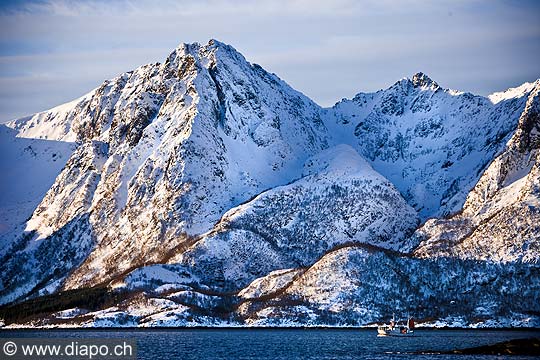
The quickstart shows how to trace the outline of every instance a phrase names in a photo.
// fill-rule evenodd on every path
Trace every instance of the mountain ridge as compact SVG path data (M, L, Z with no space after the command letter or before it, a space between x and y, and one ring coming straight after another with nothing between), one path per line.
M46 294L107 284L111 291L143 291L143 296L93 314L89 326L113 325L125 317L127 326L207 324L218 321L217 314L227 309L228 323L263 324L313 323L320 324L350 321L357 326L387 315L391 308L369 296L369 303L361 304L366 288L378 295L406 296L407 291L424 296L424 300L447 310L448 316L472 324L472 319L444 303L450 282L439 272L441 286L428 290L412 271L401 271L398 275L412 285L391 290L397 280L378 269L376 261L419 269L424 278L434 281L429 273L446 263L452 272L466 274L475 260L512 260L501 268L482 263L476 272L512 289L510 296L516 297L519 281L533 284L524 305L527 311L537 311L533 301L539 296L535 259L538 253L539 231L534 226L522 227L537 210L537 99L539 80L488 98L442 88L422 72L375 93L360 93L329 108L322 108L277 77L250 63L231 46L212 40L207 44L180 44L163 63L148 64L106 82L78 100L7 124L24 137L74 142L78 146L29 219L2 236L6 255L2 260L0 299L3 304ZM465 215L481 181L491 185L490 170L503 156L508 167L522 169L530 180L522 190L527 202L510 198L506 217L490 225L508 224L507 234L519 234L523 239L523 257L513 247L501 249L496 257L484 249L477 259L441 252L457 261L447 264L433 244L432 223L446 236L454 231L443 224L453 221L466 235L467 220L447 218L465 207ZM538 317L526 318L516 307L501 308L505 300L488 285L471 278L472 298L462 299L483 307L492 300L500 323L538 324ZM307 275L311 279L330 277L341 286L325 286L303 282ZM358 287L358 281L381 278L384 287ZM267 297L263 300L244 299L254 286ZM89 310L78 309L68 321L78 322L78 316L88 316ZM44 325L58 317L48 314L38 324ZM430 317L426 310L411 305L417 313ZM525 271L511 281L516 266ZM516 152L533 159L523 168L523 157ZM482 233L486 237L494 230L487 226Z

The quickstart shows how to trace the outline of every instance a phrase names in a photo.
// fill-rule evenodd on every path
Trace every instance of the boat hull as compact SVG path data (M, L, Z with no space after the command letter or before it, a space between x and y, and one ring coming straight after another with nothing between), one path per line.
M388 336L389 337L409 337L414 336L414 332L411 330L407 328L393 328L386 326L380 326L377 330L378 336L384 337Z
M404 333L399 333L395 332L397 333L378 333L377 337L411 337L415 336L414 333L411 332L403 334Z

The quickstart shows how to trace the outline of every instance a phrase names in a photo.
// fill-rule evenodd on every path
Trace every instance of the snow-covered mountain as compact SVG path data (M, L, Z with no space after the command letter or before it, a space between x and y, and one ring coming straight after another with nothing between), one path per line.
M50 114L39 114L31 118L9 124L20 131L20 136L35 136L32 129L46 127L45 123L60 130L46 134L48 138L76 140L82 143L60 174L27 223L25 235L15 242L15 246L33 259L50 248L45 273L35 272L23 281L31 289L45 281L56 289L57 281L71 275L65 286L93 285L122 272L149 262L160 262L169 251L189 243L191 237L209 230L225 211L269 188L284 184L300 176L303 160L328 146L324 126L319 116L319 107L276 77L249 63L234 49L214 40L205 46L182 44L161 64L147 65L107 82L81 100ZM47 246L64 233L78 232L86 234L84 252L72 248L74 241L59 241L63 250ZM13 288L17 293L22 288L10 271L4 271L5 291ZM64 253L78 252L68 269ZM22 273L30 261L13 268L13 272Z
M264 192L248 202L226 212L214 228L185 252L175 254L168 262L174 264L183 264L206 286L222 291L238 291L257 278L276 270L310 266L327 251L351 242L375 244L387 248L399 249L404 241L417 225L416 213L404 200L392 184L372 170L371 166L346 144L323 151L307 161L302 178L285 185Z
M438 320L463 324L485 323L491 315L493 324L539 325L537 304L540 291L538 260L538 101L539 81L486 97L444 89L421 72L374 94L360 94L325 110L275 76L247 60L231 47L212 39L207 45L181 44L164 62L146 65L106 82L80 99L47 111L8 123L2 134L2 145L9 156L2 165L12 174L2 186L12 190L25 168L41 163L28 186L28 192L16 191L0 203L3 213L25 202L18 215L3 216L0 282L0 304L14 303L0 310L20 322L28 321L17 308L30 305L37 325L55 324L93 326L140 326L216 324L286 325L291 324L367 324L391 313L392 308L414 311L428 323ZM508 300L518 298L522 284L528 284L527 296L507 307ZM469 314L457 302L468 302Z
M448 218L429 220L415 235L423 241L414 253L423 257L448 256L466 259L477 259L510 262L522 261L536 263L540 261L540 147L540 81L535 86L528 96L526 106L519 119L518 126L504 148L490 164L466 199L462 211Z
M351 100L343 100L330 109L327 125L338 142L351 144L369 161L375 169L391 181L418 212L423 220L432 217L445 216L460 209L468 193L475 184L484 169L512 135L529 93L536 84L526 84L512 92L493 95L490 99L443 88L423 73L417 73L410 79L406 78L397 82L389 88L375 93L360 93Z

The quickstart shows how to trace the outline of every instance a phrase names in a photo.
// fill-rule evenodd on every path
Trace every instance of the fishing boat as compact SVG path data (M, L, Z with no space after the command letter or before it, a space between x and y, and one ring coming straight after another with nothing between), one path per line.
M377 330L378 336L389 336L402 337L413 336L414 322L413 318L408 317L407 321L400 322L395 320L395 314L393 317L389 325L382 325L378 326Z

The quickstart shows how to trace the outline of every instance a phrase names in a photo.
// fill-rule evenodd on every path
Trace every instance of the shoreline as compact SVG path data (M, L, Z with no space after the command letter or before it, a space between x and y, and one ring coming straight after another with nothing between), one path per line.
M143 332L148 331L163 331L186 330L254 330L258 331L263 330L346 330L350 331L359 330L374 330L375 326L364 326L360 327L348 326L184 326L182 327L27 327L5 328L0 328L0 333L14 331L75 331L139 331ZM418 327L415 331L499 331L513 331L517 332L522 331L540 332L540 327L515 327L505 328L501 327L491 328L487 327L483 328L455 327Z

